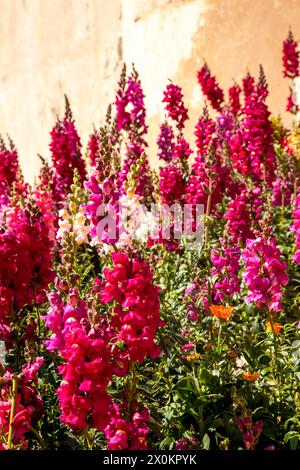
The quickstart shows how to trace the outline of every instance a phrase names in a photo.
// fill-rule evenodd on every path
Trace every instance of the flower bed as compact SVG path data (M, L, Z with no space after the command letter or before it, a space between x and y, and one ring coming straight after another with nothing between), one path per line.
M51 166L43 160L39 177L33 187L24 182L18 163L18 153L12 141L0 140L0 353L0 449L99 449L122 450L171 449L274 450L300 448L300 149L300 130L296 118L291 128L286 128L280 119L271 115L267 104L268 84L261 66L258 79L248 73L240 84L234 83L226 95L205 63L198 73L199 85L208 102L195 128L195 144L186 141L185 124L189 118L181 88L172 82L167 85L162 101L166 113L157 140L160 169L156 172L150 168L147 156L147 128L143 93L137 70L122 71L115 100L102 127L93 131L84 154L68 99L64 117L58 120L51 132ZM292 80L299 76L299 50L290 32L283 44L284 76ZM295 97L292 92L288 98L287 111L298 114ZM182 218L179 223L175 211L184 214L184 232ZM164 214L170 222L166 232Z

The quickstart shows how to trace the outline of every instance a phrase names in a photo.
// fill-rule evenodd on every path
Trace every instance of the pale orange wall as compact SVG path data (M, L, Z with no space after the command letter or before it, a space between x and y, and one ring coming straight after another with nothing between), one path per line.
M297 39L300 39L300 0L18 0L0 0L0 25L1 37L0 60L0 133L8 132L14 139L18 148L25 175L30 180L38 172L37 152L48 157L49 132L57 114L62 112L64 91L68 94L84 145L94 122L97 126L104 117L109 102L113 100L116 83L123 61L135 63L143 81L149 115L152 161L155 153L154 141L163 112L160 102L163 90L169 78L183 87L191 118L188 130L189 136L203 105L203 98L196 80L196 73L204 57L222 86L227 87L232 83L232 79L240 80L247 69L257 74L259 62L263 65L270 84L270 107L274 113L284 113L288 82L281 77L281 43L291 25Z

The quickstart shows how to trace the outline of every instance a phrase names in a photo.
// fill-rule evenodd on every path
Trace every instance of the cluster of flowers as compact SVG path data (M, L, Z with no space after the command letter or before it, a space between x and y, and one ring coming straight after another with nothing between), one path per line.
M86 163L81 152L81 143L67 98L65 115L51 131L51 167L44 161L36 184L31 188L25 184L19 171L17 151L11 141L9 149L0 141L0 341L4 341L8 351L9 364L0 368L0 449L27 448L29 434L39 435L34 426L43 413L42 399L38 391L37 373L43 363L42 352L58 373L57 395L61 422L86 439L89 446L95 429L109 450L148 448L150 411L139 395L137 372L145 362L156 364L170 347L169 343L158 342L158 331L169 323L162 320L171 308L168 304L173 292L166 274L161 293L158 275L168 257L184 265L177 271L188 279L180 294L185 290L182 320L174 310L174 324L182 325L179 361L195 362L201 359L196 339L190 337L188 326L210 322L210 342L218 336L216 351L221 352L221 326L233 316L234 303L250 303L263 318L266 332L281 335L282 325L272 320L284 310L284 294L291 280L286 273L300 263L300 169L290 134L278 120L272 119L267 105L268 87L262 68L257 79L248 73L241 82L230 87L226 96L205 63L197 74L203 95L216 113L210 115L206 104L195 128L195 148L186 140L185 128L189 115L180 86L170 82L163 93L165 113L157 141L158 155L161 165L158 172L150 169L147 154L146 111L141 83L135 68L128 76L124 67L116 94L114 118L108 110L106 125L90 134ZM185 244L176 238L173 218L169 237L165 240L161 228L157 237L144 236L143 227L135 225L140 201L148 207L153 201L170 207L203 204L204 244L199 255L189 256ZM263 431L262 421L253 422L248 415L236 421L246 450L254 449ZM291 32L283 47L284 76L294 79L299 76L299 53ZM279 230L292 203L293 209L291 228L296 246L282 251ZM131 240L121 223L121 232L112 230L120 221L120 203L131 210L131 226L142 237ZM173 445L180 450L202 445L192 431L175 436ZM243 370L241 376L249 385L259 379L260 373ZM206 342L202 351L213 349L212 343ZM235 350L230 350L225 353L235 360ZM167 305L161 309L160 295ZM219 334L215 332L215 324L220 325Z
M267 238L258 234L257 238L246 240L246 248L243 252L243 257L245 264L244 281L249 290L249 294L246 298L246 302L254 302L260 310L265 307L271 311L276 312L281 310L282 306L280 301L283 293L283 287L287 285L288 281L288 277L286 273L287 266L286 262L281 260L281 255L280 251L276 245L276 240L272 237Z
M57 351L65 361L63 365L59 366L59 372L62 376L62 382L57 392L61 414L61 420L75 430L84 430L89 426L103 431L109 422L108 408L110 403L110 398L106 390L112 376L112 368L110 362L110 350L107 342L93 329L88 320L88 309L85 301L79 299L77 290L73 287L68 296L66 305L57 292L50 293L50 310L45 319L47 325L52 332L52 337L47 342L47 346L50 351Z
M49 285L54 278L54 274L52 268L52 243L49 238L48 234L48 230L39 212L31 214L27 211L18 207L7 207L3 215L5 222L0 234L0 293L1 310L0 323L1 339L8 339L11 331L10 322L20 316L19 312L26 305L30 306L37 305L46 300L46 291Z
M137 449L146 448L148 410L144 408L137 412L137 403L129 422L124 419L117 404L113 403L107 389L114 375L125 376L131 364L138 362L142 363L147 355L154 359L161 352L154 340L157 329L163 325L159 313L158 289L152 284L152 275L147 265L134 259L132 261L125 253L114 253L112 257L114 268L104 270L105 282L98 279L95 282L93 293L99 296L103 304L114 302L114 307L110 317L95 317L91 320L92 314L85 301L80 299L76 287L68 292L66 304L62 298L62 293L67 287L62 281L56 280L56 286L62 292L51 292L50 297L50 309L45 318L46 324L52 332L52 336L47 342L47 349L58 352L64 362L59 368L59 372L62 376L62 383L57 391L62 421L76 431L83 431L92 428L105 432L108 439L108 449Z
M139 410L137 408L137 403L132 402L130 407L131 419L129 420L124 419L124 415L118 405L114 403L111 408L110 423L105 430L105 434L108 442L107 447L108 450L119 450L123 449L140 450L147 450L147 438L149 430L148 423L150 417L147 408L143 407Z
M8 203L9 199L8 197L13 185L17 185L18 175L19 170L18 155L12 141L10 139L10 149L7 148L5 142L0 135L0 206Z
M244 445L247 450L253 450L257 444L258 440L263 428L263 422L261 419L254 424L251 416L247 416L245 417L241 417L237 418L237 424L239 429L243 435L243 441Z
M120 353L121 360L129 365L132 362L142 362L146 356L150 356L153 360L160 352L160 348L155 342L155 334L157 329L163 325L159 311L158 287L153 286L152 279L152 274L148 266L144 263L135 259L130 260L128 254L120 253L112 253L113 269L104 269L104 273L105 280L101 297L102 302L109 303L113 301L115 305L114 309L113 324L116 333L114 341L123 343Z
M76 129L69 103L66 97L66 110L64 118L62 120L58 120L51 132L51 140L50 147L52 162L52 174L51 176L53 197L57 204L61 203L69 192L73 179L74 170L77 169L82 181L85 177L85 165L81 155L81 145L80 138Z
M288 36L283 43L282 57L283 65L283 75L293 80L299 76L299 57L300 53L298 49L298 44L294 39L293 34L290 30ZM287 101L286 111L296 114L299 110L298 104L296 104L294 95L293 90L293 86L291 86L289 95Z

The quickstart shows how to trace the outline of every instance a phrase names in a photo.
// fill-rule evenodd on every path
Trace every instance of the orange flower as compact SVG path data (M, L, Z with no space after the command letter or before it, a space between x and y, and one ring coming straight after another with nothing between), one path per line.
M188 362L191 362L199 360L201 357L202 356L198 353L195 353L188 355L186 358Z
M252 373L248 371L243 371L242 374L243 378L249 383L251 383L257 380L260 374L258 373L260 372L254 372Z
M272 325L270 321L268 319L266 322L266 331L269 333L273 333L273 330L274 328L274 333L277 334L281 334L281 331L280 331L284 326L281 324L277 322L273 322L273 329L272 328Z
M216 316L217 318L222 319L228 319L232 313L233 309L234 308L230 306L214 305L213 305L209 307L209 308L212 314Z

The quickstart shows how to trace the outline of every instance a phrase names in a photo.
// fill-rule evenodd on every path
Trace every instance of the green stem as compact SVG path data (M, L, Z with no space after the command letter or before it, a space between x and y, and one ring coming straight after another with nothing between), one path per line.
M15 376L13 376L12 381L12 395L11 406L9 422L9 428L8 435L7 448L11 450L12 445L13 431L13 427L12 425L15 414L16 408L17 389L18 383L18 378Z
M39 309L37 308L36 293L36 289L34 285L33 287L34 305L35 310L37 317L37 322L38 334L38 338L40 338L41 332L41 322Z
M271 313L268 310L268 315L272 331L273 337L274 355L275 359L274 362L274 375L277 382L279 382L280 376L280 374L277 374L278 354L278 349L276 333L275 333L273 321Z
M217 344L217 354L220 354L221 350L221 343L222 327L222 323L220 320L219 328Z
M204 240L205 246L207 246L209 237L209 217L211 209L212 194L211 181L209 183L209 192L208 197L206 210L205 217L205 231Z

